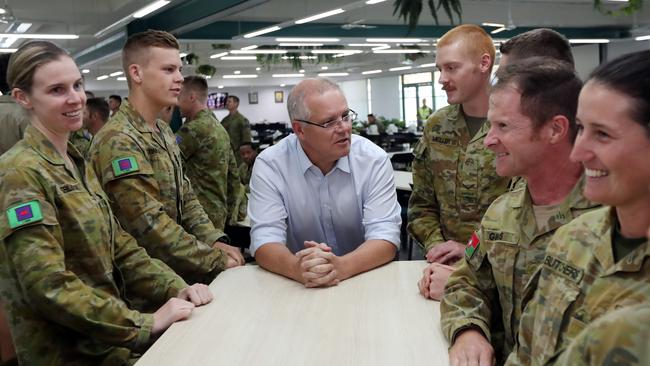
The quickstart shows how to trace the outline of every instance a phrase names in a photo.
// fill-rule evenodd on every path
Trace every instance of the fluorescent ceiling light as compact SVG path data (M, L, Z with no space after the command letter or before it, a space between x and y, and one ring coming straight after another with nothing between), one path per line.
M408 70L412 68L411 66L401 66L403 67L398 67L390 68L389 71L395 71Z
M95 79L99 81L107 79L110 77L107 75L102 75L98 77Z
M640 36L635 38L636 41L639 41L650 40L650 35L646 35L644 36Z
M492 34L496 34L506 30L508 29L505 27L501 27L496 29L495 29L490 32Z
M609 39L569 39L569 42L575 44L580 44L587 43L585 44L598 43L608 43L610 42Z
M20 23L16 29L16 32L19 33L23 33L27 31L32 25L32 23Z
M428 43L427 43L418 43L417 46L424 47L428 47L432 45Z
M407 54L424 53L428 53L428 51L425 51L417 49L383 49L379 50L373 50L373 53L382 54Z
M222 89L225 87L223 85L219 85L218 88L218 89Z
M219 58L224 56L228 55L228 52L222 52L220 53L211 55L210 58L211 59Z
M13 53L17 51L17 49L15 48L0 48L0 53Z
M111 73L110 72L109 76L112 77L118 76L123 74L123 72L122 71L119 71Z
M256 71L260 71L262 69L260 67L256 67Z
M87 74L90 73L90 70L88 69L84 69L81 71L83 74Z
M68 34L28 34L6 33L0 33L0 37L15 37L21 39L78 39L79 37L78 35Z
M303 69L299 70L299 73L305 73L305 71L306 70Z
M299 73L295 74L296 73L292 74L273 74L272 77L277 78L283 78L300 77L304 77L304 74Z
M390 49L390 45L384 44L383 45L376 47L372 48L373 51L380 50Z
M328 66L323 66L322 65L321 70L328 70Z
M373 74L381 73L383 71L379 69L375 70L372 70L364 71L360 74L364 75Z
M220 60L255 60L258 58L255 56L223 56L225 57L221 57Z
M364 52L360 50L344 49L318 49L316 50L311 50L309 51L313 54L339 54L343 53L350 54L360 53Z
M428 63L426 64L422 64L417 67L423 68L428 67L434 67L437 65L434 63Z
M259 76L255 74L240 74L238 75L223 75L223 78L226 79L239 79L252 78L256 78Z
M133 13L133 17L136 18L141 18L163 7L169 3L171 1L165 0L160 0L153 3L152 3Z
M343 76L347 76L350 74L346 72L334 72L332 73L319 73L318 76L325 77Z
M283 54L287 53L287 50L275 49L256 49L252 50L235 50L229 52L232 54Z
M500 28L505 27L505 24L497 23L483 22L482 25L484 26L495 27Z
M0 48L8 48L12 46L18 39L19 38L13 37L9 37L5 38L1 38L5 40L0 44Z
M341 8L340 8L333 10L322 13L312 16L295 21L295 24L302 24L327 17L339 14L344 12L346 11Z
M312 56L300 55L302 56L298 56L298 59L305 60L317 59L317 56ZM295 59L297 58L294 56L282 56L283 61L284 60Z
M213 76L207 75L205 75L205 79L211 79L212 77Z
M323 46L323 43L280 43L279 46L282 47L316 47Z
M237 74L241 74L241 71L237 70L233 72L235 73L233 74L239 75Z
M280 37L275 39L278 42L321 42L325 43L330 42L338 42L341 40L337 38L311 38L291 37Z
M241 50L250 50L255 49L259 46L255 45L248 45L250 46L242 47Z
M5 14L6 12L7 11L3 8L0 8L0 14Z
M417 43L426 42L426 40L413 38L369 38L365 40L367 41L365 42L383 43Z
M382 46L391 47L387 44L382 45L375 43L350 43L352 44L348 44L348 46L353 47L375 47Z
M380 3L385 1L387 0L367 0L366 3L368 5L370 5Z
M266 28L260 30L249 33L244 35L243 37L246 38L251 38L260 35L273 32L282 29L278 26L274 26Z
M128 79L125 77L119 77L115 80L120 81L125 81Z
M179 55L180 59L181 58L185 57L189 54L185 52L181 52Z

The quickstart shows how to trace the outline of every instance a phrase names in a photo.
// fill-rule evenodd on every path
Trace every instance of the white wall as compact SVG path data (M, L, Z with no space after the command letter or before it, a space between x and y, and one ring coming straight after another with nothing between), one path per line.
M608 44L607 55L609 61L617 57L628 53L650 49L650 41L641 41L627 40L629 41L617 42L612 42Z
M239 112L245 116L252 124L263 122L282 122L289 123L289 118L286 106L286 100L291 89L288 87L227 87L220 89L210 87L210 93L215 92L224 92L230 95L235 95L240 98ZM248 95L251 92L257 92L258 96L258 104L249 104ZM276 103L274 97L274 91L283 91L284 95L282 103ZM221 120L228 114L228 110L216 110L215 115Z
M386 77L370 79L371 83L371 103L372 107L370 112L378 116L382 116L388 119L400 118L400 106L399 75Z
M575 66L577 72L581 79L585 80L594 68L599 65L599 46L596 44L586 44L572 47L572 52L574 56Z
M343 81L338 83L346 97L349 108L358 113L358 120L367 120L368 106L367 83L365 78L360 80Z

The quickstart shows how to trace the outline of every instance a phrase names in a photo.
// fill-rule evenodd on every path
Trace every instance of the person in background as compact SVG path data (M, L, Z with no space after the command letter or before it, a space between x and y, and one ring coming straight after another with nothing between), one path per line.
M167 124L168 126L171 123L173 116L175 105L170 105L165 107L158 113L157 118L161 120Z
M110 117L112 117L120 108L122 101L122 100L121 96L117 95L110 95L108 98L108 103L110 111Z
M181 63L177 40L167 32L150 30L130 36L123 49L122 61L129 88L128 101L123 102L119 110L94 138L90 153L90 160L103 186L111 200L112 207L121 225L138 240L151 256L160 259L167 264L188 282L210 283L223 270L240 264L239 249L228 245L229 238L222 231L215 228L200 204L183 170L182 157L174 135L167 124L157 119L158 113L165 107L176 103L182 87Z
M63 50L50 42L37 41L24 44L12 55L9 65L8 78L15 100L30 113L31 125L26 129L24 138L0 158L0 276L0 289L8 313L19 365L73 365L132 364L150 343L174 322L189 317L194 307L212 301L212 294L208 287L200 284L189 286L165 264L149 257L113 218L108 199L92 169L68 142L69 133L81 128L85 97L82 77L72 58ZM144 296L159 308L154 313L142 313L129 307L130 300Z
M241 181L245 186L248 193L249 191L249 184L253 166L256 159L258 155L257 149L254 148L251 142L245 142L240 145L239 152L242 162L239 167L239 173Z
M29 117L23 108L16 104L10 94L10 89L7 83L6 78L7 67L11 54L0 54L0 91L3 95L0 95L0 156L8 150L17 142L22 138L25 130L29 124Z
M366 130L369 135L373 135L382 134L386 132L386 128L384 124L377 120L377 118L372 113L367 115L367 128Z
M577 116L578 132L570 159L583 165L586 181L583 193L588 199L608 206L581 216L558 230L549 244L542 264L527 285L525 296L532 299L522 313L516 346L506 362L511 365L529 364L540 365L545 364L564 350L584 328L618 308L650 303L650 243L646 236L650 221L650 163L650 87L650 49L621 56L599 66L590 76L580 93Z
M227 132L230 138L230 141L233 153L237 159L237 163L240 164L241 160L238 153L239 146L245 141L251 141L251 131L249 121L238 111L239 103L239 97L232 95L228 95L226 103L226 107L230 113L221 121L221 124Z
M83 126L80 130L75 131L70 134L70 141L85 158L87 156L93 136L100 130L107 121L109 117L109 108L107 102L102 98L91 98L86 100L86 108L84 109L83 122Z
M440 72L439 82L445 91L450 105L435 112L424 125L423 135L414 148L413 173L413 190L409 200L407 229L410 235L421 244L428 262L452 265L463 258L466 243L480 222L482 216L494 199L508 190L510 178L498 176L495 169L495 155L482 144L490 125L487 121L490 77L495 55L495 49L491 38L481 27L473 25L462 25L452 29L439 39L437 45L436 65Z
M203 77L194 75L186 77L183 82L181 92L178 97L178 106L182 114L186 119L182 127L176 132L176 139L182 155L186 174L190 181L199 201L210 219L216 228L223 231L233 213L237 212L245 189L240 180L238 166L231 148L228 134L207 106L208 88L207 80ZM237 259L243 261L243 257Z
M331 81L321 78L304 80L294 87L286 102L294 133L261 153L256 159L250 183L250 197L248 211L251 223L251 253L261 267L302 283L307 287L332 286L348 278L384 264L393 259L399 246L401 218L390 160L384 151L370 141L351 132L356 113L349 108L345 97L338 85Z
M483 143L497 155L496 170L500 176L521 177L522 181L516 187L497 198L489 207L466 249L465 257L448 279L441 302L441 322L444 333L450 341L450 365L462 365L465 359L477 364L491 361L493 355L500 365L513 348L522 308L524 287L543 260L546 247L557 229L575 218L600 206L582 197L584 183L581 164L570 161L569 157L577 129L575 119L578 97L582 83L572 65L548 58L530 58L497 71L498 83L492 87L488 115L491 127ZM505 339L498 334L500 329L504 329Z
M422 123L426 122L429 117L433 112L433 110L429 107L428 107L426 103L426 99L422 99L422 106L418 109L417 114L418 112L418 121Z

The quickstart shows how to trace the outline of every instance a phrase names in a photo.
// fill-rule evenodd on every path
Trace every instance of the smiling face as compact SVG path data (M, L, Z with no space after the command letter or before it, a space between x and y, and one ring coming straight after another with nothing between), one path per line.
M325 171L329 171L339 158L346 156L350 153L351 133L351 123L336 123L333 127L323 128L294 121L294 129L306 154L315 165ZM304 97L304 102L310 112L309 120L315 123L320 124L339 119L350 112L345 96L339 90L329 89L321 94L313 92Z
M31 90L29 94L17 89L14 90L14 95L19 103L31 112L33 121L52 133L58 135L63 136L82 127L86 98L81 75L74 61L69 56L62 56L37 68L33 76Z
M182 65L178 50L173 48L149 47L143 55L139 64L130 65L129 70L131 81L140 84L144 94L149 98L149 102L160 108L176 104L179 95L181 90L183 79L181 72Z
M630 112L633 101L626 95L594 81L589 81L580 93L577 115L578 135L571 156L572 161L583 163L587 179L583 194L590 200L619 208L645 202L650 202L650 192L648 188L650 181L650 164L648 160L650 153L650 140L647 129L630 117Z
M486 54L481 57L472 56L467 50L460 40L439 48L436 55L436 66L440 72L439 82L447 95L448 104L460 104L469 102L475 99L484 90L489 73L490 63L489 56Z
M485 145L496 154L496 171L499 176L520 176L525 177L534 172L540 161L544 156L544 145L539 136L539 131L535 130L533 122L530 118L522 114L520 108L521 94L513 87L506 87L491 93L489 106L488 117L490 124L490 129L484 141Z

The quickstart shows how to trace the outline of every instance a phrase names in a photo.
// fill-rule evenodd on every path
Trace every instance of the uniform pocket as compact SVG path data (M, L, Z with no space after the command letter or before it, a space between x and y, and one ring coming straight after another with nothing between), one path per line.
M544 361L551 357L557 350L561 346L560 341L561 334L569 328L573 317L569 318L571 315L569 311L572 305L580 294L580 290L575 283L570 282L565 279L554 277L552 287L544 292L544 298L540 301L538 309L542 310L535 314L534 340L534 344L532 356L540 361ZM577 319L575 319L573 326L578 328Z

